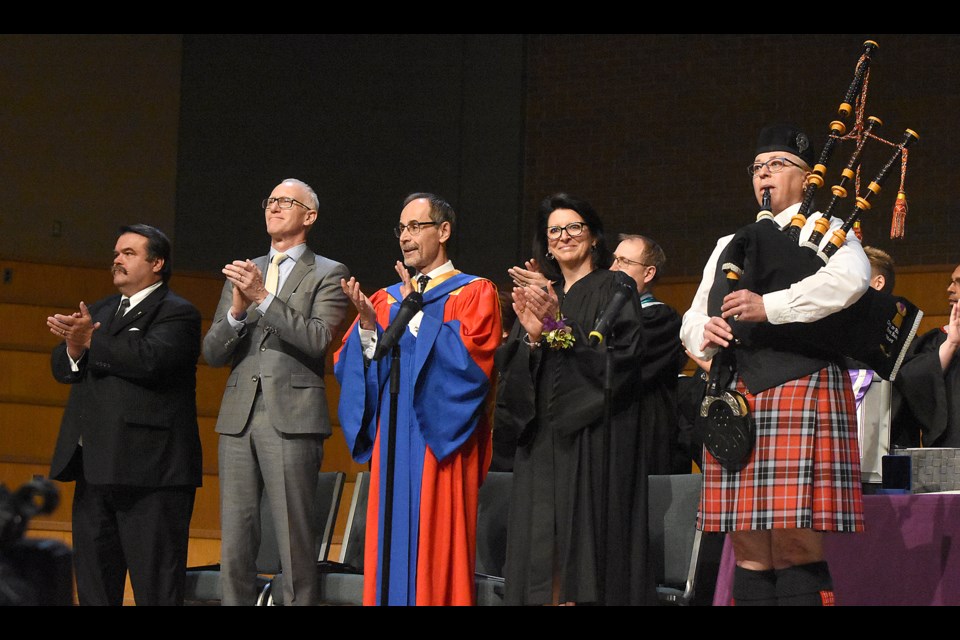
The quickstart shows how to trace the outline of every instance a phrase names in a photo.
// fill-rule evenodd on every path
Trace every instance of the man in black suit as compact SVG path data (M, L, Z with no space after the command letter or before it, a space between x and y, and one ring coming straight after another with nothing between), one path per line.
M169 291L171 245L167 237L157 228L139 224L121 227L115 248L111 274L119 292L88 306L82 300L76 313L48 316L47 326L64 341L53 350L51 361L53 375L60 383L72 384L49 474L58 481L76 481L72 518L74 558L78 598L81 605L122 605L128 569L137 605L182 605L189 532L196 488L201 485L202 461L196 409L196 365L200 350L201 316L193 304Z

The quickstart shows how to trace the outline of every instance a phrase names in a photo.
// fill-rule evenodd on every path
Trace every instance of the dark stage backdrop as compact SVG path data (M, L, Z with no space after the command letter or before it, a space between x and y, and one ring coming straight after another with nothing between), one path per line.
M188 35L183 38L183 73L178 164L176 233L181 264L191 269L217 271L228 260L262 255L269 248L260 201L285 177L298 177L314 187L321 200L319 220L309 241L321 253L346 264L369 292L397 280L392 265L401 256L392 228L398 221L403 198L412 191L434 191L449 200L460 217L452 247L455 264L463 270L501 280L517 255L521 205L523 93L523 38L518 35Z
M150 35L0 34L0 155L0 258L103 268L103 280L109 284L109 267L116 231L120 225L138 221L153 224L173 235L177 168L176 160L180 103L181 41L180 35Z
M820 152L868 38L880 44L871 64L865 116L878 116L884 123L878 135L899 142L906 127L916 130L921 140L910 150L906 188L910 205L904 240L890 240L891 211L899 183L899 171L890 175L864 222L864 242L888 250L900 266L954 264L960 261L960 145L956 114L960 112L960 36L947 34L624 34L527 35L527 69L523 247L529 246L536 202L552 190L570 190L593 202L611 232L641 232L659 240L668 255L667 275L698 276L717 238L753 221L758 207L744 167L753 160L758 130L769 122L787 119L805 128ZM836 182L853 146L847 142L836 151L817 203L826 207L829 186ZM866 169L863 190L894 149L873 143L864 152ZM845 206L839 210L845 218L852 208Z
M955 114L960 113L960 37L948 34L775 34L169 35L0 35L0 85L6 98L0 118L5 160L0 165L0 254L5 258L90 266L108 264L116 225L134 220L156 223L174 236L174 268L216 275L227 260L263 254L267 245L259 202L281 178L298 177L315 186L323 201L320 223L311 240L318 250L346 263L369 290L394 280L391 265L399 253L391 230L407 192L428 189L448 197L462 217L453 256L460 267L504 283L506 267L528 257L535 205L546 194L563 189L593 201L611 232L641 232L659 239L668 255L667 276L697 277L716 237L752 220L756 209L744 167L752 159L757 130L770 120L789 119L801 125L822 146L866 38L880 43L871 68L867 112L884 120L881 136L897 140L908 126L921 135L911 154L906 186L910 203L905 240L889 240L890 212L899 176L891 175L864 225L866 242L888 250L901 266L957 264L959 150ZM874 165L890 151L875 145L866 154ZM836 152L827 185L848 152Z

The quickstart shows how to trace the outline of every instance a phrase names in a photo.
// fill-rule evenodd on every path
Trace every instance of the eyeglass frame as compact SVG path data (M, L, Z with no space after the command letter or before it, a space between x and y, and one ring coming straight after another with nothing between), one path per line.
M780 156L775 156L762 163L758 162L751 163L747 168L748 175L752 178L756 176L763 167L767 167L771 174L773 174L781 172L785 166L780 168L781 169L773 170L769 165L769 163L775 160L779 160L787 164L803 169L803 167L788 158Z
M549 240L559 240L565 231L570 238L576 238L582 236L585 228L589 227L588 222L576 221L563 226L555 225L547 227L545 231L546 238ZM580 226L580 232L576 234L571 233L569 226ZM556 237L551 237L551 229L558 229Z
M421 230L421 227L428 226L426 227L433 226L440 224L437 222L432 220L428 221L423 221L413 220L407 224L399 223L393 229L397 238L401 237L404 231L408 231L412 237L418 236Z
M624 257L613 254L613 262L620 265L621 267L626 266L638 266L647 267L656 266L650 264L632 260Z
M313 208L293 198L287 197L273 198L275 197L269 197L262 200L261 205L264 210L269 209L275 202L280 209L288 210L292 208L293 204L296 204L301 206L309 211ZM290 206L286 207L282 206L281 201L290 199Z

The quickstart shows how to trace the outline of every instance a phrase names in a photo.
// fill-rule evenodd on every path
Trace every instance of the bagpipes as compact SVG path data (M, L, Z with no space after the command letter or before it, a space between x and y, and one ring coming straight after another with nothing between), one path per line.
M823 186L829 161L837 144L847 132L847 128L843 120L835 120L830 123L830 133L822 149L819 160L813 167L804 190L804 196L798 211L784 230L795 243L799 240L800 232L806 222L806 218L818 189ZM853 78L838 109L838 115L843 119L848 118L855 109L854 105L858 104L858 121L862 116L862 110L865 105L865 94L864 89L867 83L869 69L873 54L879 46L875 41L869 40L864 42L864 51L857 63ZM856 137L865 141L866 135ZM857 148L863 148L860 143Z
M760 294L783 290L820 270L843 245L849 232L858 229L861 215L872 207L870 199L878 193L895 163L901 163L901 183L894 211L891 237L902 237L906 203L904 188L907 148L920 137L908 128L899 144L890 143L872 133L881 123L879 118L871 117L864 128L863 115L870 57L878 45L873 41L866 41L851 84L837 113L844 118L857 111L856 125L850 137L857 138L856 147L842 172L840 182L832 188L833 197L806 243L798 242L816 191L823 185L829 158L847 130L841 120L830 123L830 135L807 181L799 210L782 230L776 222L767 202L762 205L756 221L736 231L721 259L728 290L744 289ZM870 288L852 305L817 322L774 325L727 319L735 336L732 348L722 349L714 361L700 413L705 444L717 460L729 470L741 469L753 445L753 427L745 398L735 391L719 391L721 370L733 362L732 349L781 345L799 346L805 352L821 355L828 359L839 354L864 364L888 380L894 380L923 317L922 311L906 299ZM895 147L893 154L861 196L856 196L853 210L821 250L820 244L831 225L832 212L847 195L846 185L859 177L860 159L868 137Z

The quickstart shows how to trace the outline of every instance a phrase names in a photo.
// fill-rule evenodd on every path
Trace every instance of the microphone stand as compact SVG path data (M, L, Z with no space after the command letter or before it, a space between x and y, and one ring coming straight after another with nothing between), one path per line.
M603 387L604 397L602 432L602 457L601 516L601 521L604 543L604 564L603 577L599 586L600 603L606 606L606 586L609 578L610 564L610 531L608 519L609 515L609 488L612 478L610 459L610 433L612 426L613 357L613 331L611 327L610 337L606 339L604 377Z
M388 348L392 354L390 373L390 414L388 420L388 440L385 464L383 538L381 553L381 606L388 606L389 598L390 558L391 554L395 456L396 447L397 415L400 387L400 343L408 325L416 313L422 310L423 301L421 292L412 291L405 296L396 316L384 332L372 358L379 361L385 355ZM381 446L381 460L384 454Z
M601 521L604 532L604 575L599 588L601 604L606 605L607 589L611 563L611 534L616 535L615 531L609 527L609 497L610 487L614 481L614 476L611 461L611 446L614 363L613 357L614 351L615 334L611 323L610 336L604 339L606 345L605 352L603 388L604 398L602 430L602 452L603 464L601 495ZM637 473L647 473L646 464ZM637 381L638 386L642 384L642 374ZM640 416L638 407L637 421L639 422ZM642 329L642 317L640 320Z
M394 490L395 442L397 427L397 415L400 385L400 347L399 342L392 348L389 391L390 395L390 414L388 422L388 443L386 461L386 475L384 489L384 506L383 541L381 551L381 589L380 602L381 606L389 606L390 561L391 557L392 527L393 497Z

